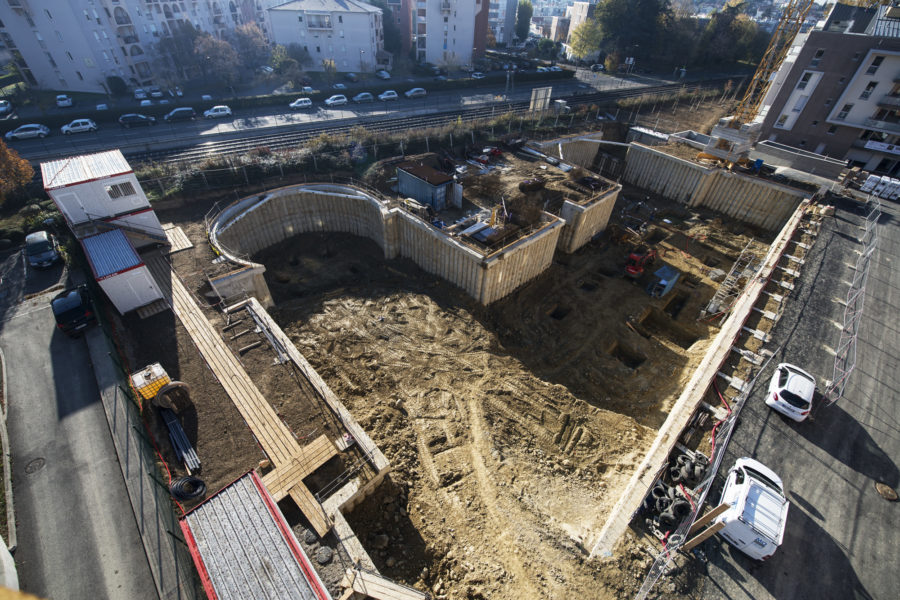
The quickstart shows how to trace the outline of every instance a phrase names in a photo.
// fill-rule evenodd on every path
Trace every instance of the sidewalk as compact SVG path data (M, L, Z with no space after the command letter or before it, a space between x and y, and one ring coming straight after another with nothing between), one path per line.
M181 538L172 500L163 480L159 478L154 456L150 454L144 427L139 418L138 411L125 391L124 375L116 362L115 350L100 326L89 329L85 335L94 372L125 483L159 598L166 600L197 599L195 571L186 546Z

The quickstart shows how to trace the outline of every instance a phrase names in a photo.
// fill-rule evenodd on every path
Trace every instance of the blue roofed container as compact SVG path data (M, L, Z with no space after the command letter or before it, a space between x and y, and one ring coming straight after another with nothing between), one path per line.
M420 163L406 162L398 165L398 185L399 191L402 196L411 198L422 204L430 206L436 211L444 210L451 199L453 178L445 173Z
M84 238L81 242L95 279L119 312L124 314L163 298L159 287L141 258L123 231L117 229Z

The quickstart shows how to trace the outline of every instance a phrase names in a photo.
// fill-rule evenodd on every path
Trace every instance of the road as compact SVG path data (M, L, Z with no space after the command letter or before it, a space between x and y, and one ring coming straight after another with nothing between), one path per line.
M900 347L900 276L900 235L897 205L886 202L879 232L879 248L871 263L858 343L857 366L839 403L814 412L815 420L796 425L764 406L764 395L775 361L768 367L742 413L719 477L741 456L755 457L782 476L791 503L784 543L772 558L762 563L751 560L717 538L703 546L709 559L705 599L883 599L896 598L898 586L897 552L900 547L900 519L897 505L878 496L873 484L878 480L896 489L900 480L900 418L895 403L900 391L897 354ZM857 256L860 217L851 201L839 206L834 220L828 219L802 270L801 277L782 318L773 331L772 349L778 349L777 361L795 362L817 376L820 390L832 376L833 356L830 349L837 345L845 298ZM716 500L720 492L714 488L709 496Z
M51 599L156 598L156 591L124 485L83 338L71 340L57 331L49 303L55 284L68 276L61 266L46 272L24 272L21 251L2 262L3 288L0 342L6 362L9 428L18 539L15 556L21 589L38 596Z

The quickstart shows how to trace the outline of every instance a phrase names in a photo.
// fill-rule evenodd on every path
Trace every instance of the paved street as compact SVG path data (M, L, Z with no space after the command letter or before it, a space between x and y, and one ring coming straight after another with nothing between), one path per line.
M57 332L49 303L55 292L38 293L65 275L60 268L40 273L24 273L20 252L2 263L3 289L0 341L5 356L9 401L8 418L13 470L13 482L18 531L18 548L15 554L21 589L42 597L55 599L156 598L156 592L125 489L83 338L73 340ZM26 294L37 293L34 297L18 303Z
M793 362L817 376L820 390L832 375L833 355L829 350L837 345L844 308L839 301L845 299L860 244L856 242L862 218L849 201L838 209L836 219L828 219L802 270L801 280L776 328L770 348L779 350L745 408L720 472L726 471L739 456L753 456L776 471L783 478L791 505L783 545L770 560L761 563L749 559L717 538L702 546L710 558L704 597L712 599L808 599L896 598L899 580L896 555L900 544L900 505L881 499L873 485L878 480L896 489L900 483L897 461L900 456L900 416L895 408L900 389L897 367L900 344L900 272L895 267L900 261L900 234L897 205L885 201L879 234L879 248L871 263L858 347L857 367L840 402L817 413L814 421L796 424L765 407L764 396L775 362ZM719 490L714 488L710 497L718 501Z

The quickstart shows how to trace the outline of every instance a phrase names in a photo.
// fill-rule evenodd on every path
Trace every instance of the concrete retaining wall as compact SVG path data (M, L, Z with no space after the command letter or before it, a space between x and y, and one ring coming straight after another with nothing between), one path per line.
M543 272L551 263L563 226L563 220L552 217L533 233L487 256L399 208L389 208L387 203L361 190L347 186L320 184L308 184L275 190L269 193L240 200L222 211L210 226L210 240L214 247L233 261L258 268L248 257L296 234L320 231L345 232L373 239L382 249L386 259L402 256L412 260L423 269L457 285L482 304L488 304L505 296ZM589 232L608 220L614 196L585 208L576 232L580 235L576 239L590 240ZM260 295L258 281L253 289L246 292Z
M560 236L558 247L562 252L573 253L591 240L593 236L605 230L612 212L615 203L621 190L621 185L616 185L614 189L601 196L590 204L583 206L567 201L563 205L559 216L565 221L565 225Z
M809 193L765 180L727 171L723 169L708 168L635 143L629 148L624 178L627 182L691 206L705 207L750 224L769 230L778 230Z

